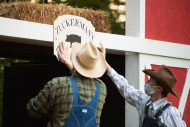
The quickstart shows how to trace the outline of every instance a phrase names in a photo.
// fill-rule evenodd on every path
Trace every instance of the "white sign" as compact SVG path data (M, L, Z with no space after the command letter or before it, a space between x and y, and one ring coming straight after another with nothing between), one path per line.
M71 43L71 47L73 42L77 42L83 44L87 42L93 42L94 37L95 33L95 29L91 22L86 19L85 18L73 15L62 15L64 16L59 16L54 22L54 55L58 56L57 55L58 47L59 43L63 42L67 42Z

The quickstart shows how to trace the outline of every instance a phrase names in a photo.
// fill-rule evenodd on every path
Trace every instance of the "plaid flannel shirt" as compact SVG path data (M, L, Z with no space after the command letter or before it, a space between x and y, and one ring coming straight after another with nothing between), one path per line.
M45 116L49 117L50 119L48 123L47 127L64 127L65 122L69 115L70 111L72 107L73 97L73 93L70 81L68 77L58 77L49 81L39 93L38 95L31 99L29 101L27 105L27 109L31 115L38 117ZM101 80L97 79L93 79L87 78L77 75L75 75L75 76L77 80L80 98L85 104L89 102L95 94L96 85L95 84L94 80L98 80L101 87L101 90L99 100L97 107L96 118L97 127L99 127L100 123L100 118L103 106L105 102L105 99L107 94L107 90L105 85Z

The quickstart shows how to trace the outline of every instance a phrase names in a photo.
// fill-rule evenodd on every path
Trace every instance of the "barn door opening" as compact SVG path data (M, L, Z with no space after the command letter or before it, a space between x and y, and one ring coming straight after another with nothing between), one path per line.
M43 63L45 62L40 62L36 63L25 63L13 64L9 67L4 67L4 85L3 108L3 127L13 127L17 126L22 127L46 127L47 119L37 119L32 117L28 114L26 109L26 105L29 99L37 94L43 87L46 82L55 77L62 76L70 75L69 71L64 65L57 62ZM125 102L124 100L117 90L115 86L109 78L105 75L100 78L104 81L107 87L108 96L106 98L106 102L104 106L101 118L101 127L109 127L115 125L115 126L124 127L125 125ZM124 75L125 71L125 57L121 55L107 55L107 60L120 74Z

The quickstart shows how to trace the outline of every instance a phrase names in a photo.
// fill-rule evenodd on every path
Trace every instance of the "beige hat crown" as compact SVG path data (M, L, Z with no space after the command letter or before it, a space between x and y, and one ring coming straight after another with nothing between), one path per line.
M92 43L85 43L87 44L83 47L82 47L80 51L78 52L76 57L78 62L83 66L89 68L93 68L95 67L99 57L98 55L99 55L96 47L92 46Z
M82 75L86 77L95 78L101 77L105 72L106 70L106 62L103 56L99 50L97 48L92 42L88 42L84 44L76 43L74 43L72 47L72 54L71 59L76 70Z

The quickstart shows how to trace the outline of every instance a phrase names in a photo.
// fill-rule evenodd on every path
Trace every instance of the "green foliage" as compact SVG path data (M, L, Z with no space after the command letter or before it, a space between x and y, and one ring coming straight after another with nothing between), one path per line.
M108 10L109 1L107 0L104 1L100 0L92 0L94 1L90 0L68 0L62 3L67 3L67 4L75 7L75 6L80 8L87 7L85 8L90 8L95 10L96 9L103 9L103 8Z

